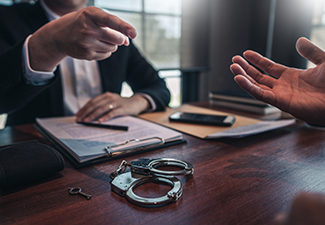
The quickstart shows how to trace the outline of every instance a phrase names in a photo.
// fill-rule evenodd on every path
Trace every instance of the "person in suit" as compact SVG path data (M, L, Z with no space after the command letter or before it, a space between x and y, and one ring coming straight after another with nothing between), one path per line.
M314 125L323 127L325 123L325 52L316 46L307 39L302 37L297 40L296 49L302 56L316 65L314 68L304 70L302 69L290 68L276 63L268 59L253 51L248 51L244 52L244 58L238 55L233 57L233 64L229 67L235 76L235 80L241 87L255 98L275 106L286 112L287 112L300 119ZM324 214L325 208L325 195L320 193L310 193L302 192L297 195L292 204L289 214L282 214L276 217L274 225L318 225L325 224L325 218ZM264 74L248 63L249 62L259 68L267 74Z
M164 81L160 78L155 70L141 55L131 40L136 37L136 31L131 25L99 8L95 7L86 7L87 0L41 0L32 5L24 3L0 7L0 113L8 113L7 125L11 125L34 122L36 117L45 117L69 115L76 115L78 121L87 122L97 120L101 122L122 115L136 115L145 111L164 110L170 99L170 94ZM127 82L135 94L129 98L119 96L123 82Z

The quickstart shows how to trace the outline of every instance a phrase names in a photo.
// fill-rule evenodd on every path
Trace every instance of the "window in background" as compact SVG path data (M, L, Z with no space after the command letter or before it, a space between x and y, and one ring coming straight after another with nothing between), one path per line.
M159 71L159 76L164 79L169 90L171 95L171 99L169 105L170 107L174 107L179 106L182 101L181 96L180 90L181 82L180 75L181 77L181 72L180 70L176 70L166 69L168 70L163 70ZM122 91L121 96L124 97L129 97L133 95L133 92L129 85L125 82L123 82L122 87Z
M164 78L172 96L170 104L170 107L179 106L181 102L180 84L181 82L181 73L178 69L180 66L180 48L181 26L181 0L167 0L163 1L151 0L94 0L94 5L101 8L109 10L109 12L119 17L133 25L138 30L138 35L135 39L134 42L144 55L149 62L158 70L164 69L159 72L160 77ZM123 84L122 96L129 96L133 94L127 84ZM169 68L171 70L165 70Z
M13 3L13 1L11 0L0 0L0 4L3 5L12 5Z
M129 11L136 12L141 12L142 10L142 0L94 0L94 5L98 7L105 8L107 8L115 10Z
M312 26L313 26L311 32L310 40L319 47L325 51L325 0L315 0L311 2L314 4L314 8ZM316 66L308 60L307 67L310 68Z

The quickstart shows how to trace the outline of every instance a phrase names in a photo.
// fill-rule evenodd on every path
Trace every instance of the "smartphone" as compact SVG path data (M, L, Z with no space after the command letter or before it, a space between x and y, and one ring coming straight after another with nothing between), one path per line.
M187 123L188 123L217 126L230 126L234 123L235 119L235 117L230 115L220 115L200 114L192 113L180 112L176 112L169 116L169 121Z

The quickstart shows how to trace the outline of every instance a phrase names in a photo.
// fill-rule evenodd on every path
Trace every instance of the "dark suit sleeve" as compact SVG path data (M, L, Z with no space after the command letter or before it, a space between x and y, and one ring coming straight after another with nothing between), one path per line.
M156 105L156 110L159 111L165 110L165 108L168 104L170 100L170 93L166 85L164 80L160 78L157 72L146 60L139 52L132 42L129 47L127 74L127 82L130 86L134 93L141 93L148 94L154 101Z
M15 111L27 104L32 99L45 89L49 85L39 86L28 85L23 78L22 55L22 47L27 36L33 32L33 29L25 24L26 20L21 19L22 14L27 12L27 8L30 8L29 4L22 4L18 6L7 7L1 6L0 9L0 103L0 113L10 113Z
M0 53L0 66L1 70L0 75L0 113L7 113L9 114L21 108L25 105L46 88L50 85L53 81L46 85L39 86L35 86L27 84L23 78L22 65L22 47L23 41L21 41L12 47L7 48L5 52Z

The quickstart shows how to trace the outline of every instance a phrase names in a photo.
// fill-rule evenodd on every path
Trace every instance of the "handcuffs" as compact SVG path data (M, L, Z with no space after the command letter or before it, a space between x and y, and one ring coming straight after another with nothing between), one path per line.
M144 158L128 163L124 160L122 161L117 170L109 175L112 179L111 186L111 190L121 196L125 197L131 203L141 206L150 207L161 206L172 202L176 202L182 195L182 185L180 181L175 175L189 175L194 173L193 165L184 161L171 158L148 159ZM166 183L173 188L164 196L155 198L147 198L138 196L134 193L133 189L147 182L155 182ZM173 166L181 168L183 170L171 171L167 171L156 169L161 166ZM126 171L126 167L130 167L130 171Z

